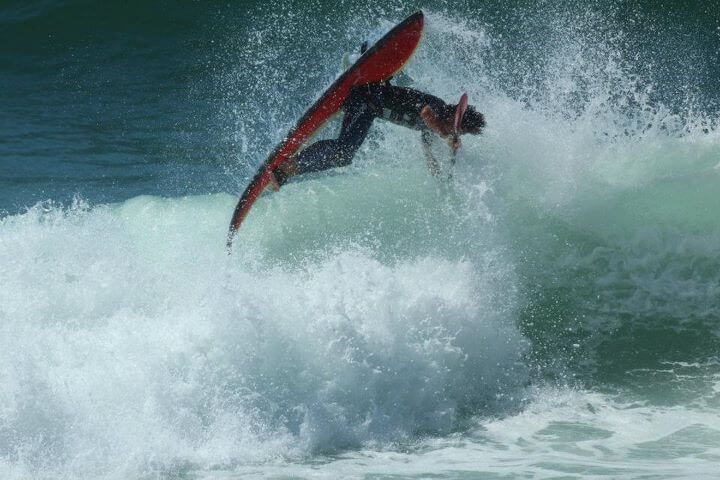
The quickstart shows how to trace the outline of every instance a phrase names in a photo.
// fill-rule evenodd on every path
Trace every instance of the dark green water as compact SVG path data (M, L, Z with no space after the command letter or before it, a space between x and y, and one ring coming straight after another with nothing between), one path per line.
M499 89L522 100L546 93L548 78L543 70L550 50L567 35L580 35L573 40L592 61L609 52L593 42L609 41L614 53L630 63L633 73L653 87L652 99L682 111L716 113L720 102L716 79L720 73L717 11L711 2L663 2L594 2L578 4L563 2L437 2L410 4L403 2L273 2L180 2L4 1L0 9L0 74L2 186L0 209L13 214L46 198L66 202L76 194L95 202L124 200L139 194L179 195L239 190L249 167L259 163L281 133L334 75L339 52L350 48L382 18L394 18L423 6L449 14L489 33L493 39L493 51L483 59L483 77L492 77ZM594 78L599 72L579 72Z

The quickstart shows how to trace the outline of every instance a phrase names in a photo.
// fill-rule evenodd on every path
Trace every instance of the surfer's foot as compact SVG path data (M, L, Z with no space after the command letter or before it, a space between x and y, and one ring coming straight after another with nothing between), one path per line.
M277 184L277 187L283 186L288 181L290 177L297 175L299 172L298 166L296 160L293 158L283 163L273 170L272 173Z

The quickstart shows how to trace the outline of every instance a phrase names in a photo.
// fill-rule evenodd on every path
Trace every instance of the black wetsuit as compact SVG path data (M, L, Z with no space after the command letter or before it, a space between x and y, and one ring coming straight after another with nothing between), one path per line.
M429 131L419 113L428 104L441 120L448 121L454 117L455 107L447 104L439 98L413 89L394 86L384 83L355 87L344 104L344 116L340 133L337 139L318 141L304 149L297 157L298 174L321 171L332 168L350 165L355 154L364 141L375 118L381 118L409 128L424 132ZM284 183L285 177L279 182Z

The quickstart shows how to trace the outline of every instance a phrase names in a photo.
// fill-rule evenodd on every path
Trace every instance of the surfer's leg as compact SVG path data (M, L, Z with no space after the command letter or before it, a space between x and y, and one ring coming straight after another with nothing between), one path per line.
M340 133L337 140L342 143L351 156L355 154L364 141L374 120L378 116L379 112L377 105L379 100L375 97L376 93L371 85L353 89L344 106L345 113Z
M366 93L358 90L352 93L344 105L345 113L340 133L336 140L323 140L316 142L305 149L298 155L297 160L298 174L313 172L350 165L354 156L366 137L376 115L375 109L367 102Z
M337 140L322 140L314 143L303 150L297 157L297 174L321 171L332 168L345 166L351 164L352 156L347 154L341 143Z

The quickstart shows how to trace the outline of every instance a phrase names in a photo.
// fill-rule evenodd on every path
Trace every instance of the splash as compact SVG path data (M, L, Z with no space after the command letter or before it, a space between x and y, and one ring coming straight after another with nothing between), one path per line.
M136 476L158 467L218 464L301 457L309 453L411 439L418 434L445 434L458 429L477 412L495 413L508 409L522 384L523 367L518 363L525 344L506 316L513 307L512 274L491 251L479 255L480 262L431 256L413 256L382 262L374 251L359 247L343 247L294 264L273 266L266 257L251 267L223 252L222 233L234 198L224 195L181 199L137 198L120 205L90 207L80 202L67 209L40 204L25 214L2 219L2 261L6 278L1 296L3 387L2 457L13 464L12 474ZM204 218L190 230L183 219ZM269 241L274 231L270 226L264 233Z

